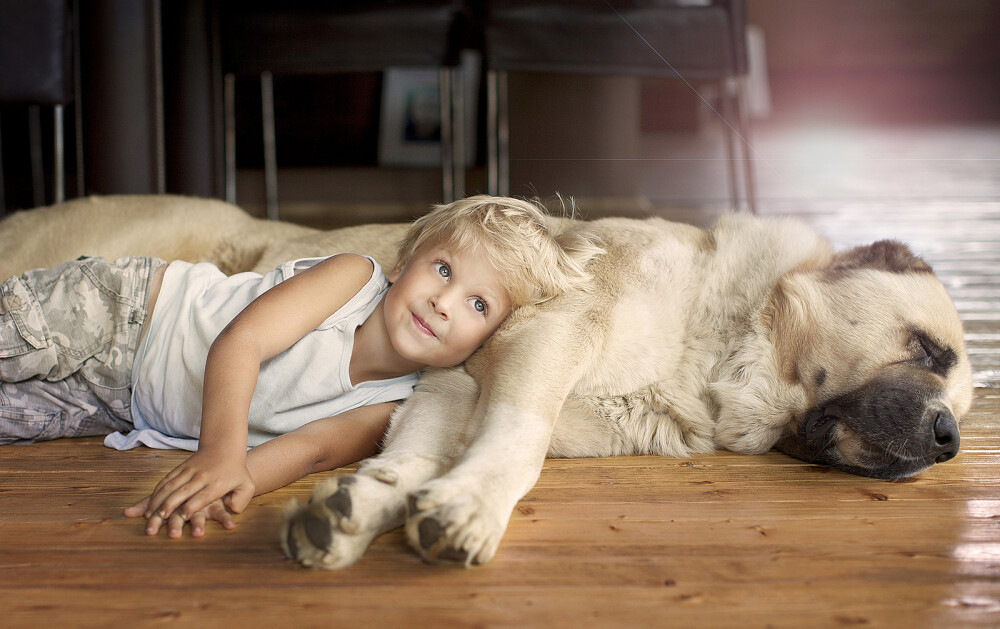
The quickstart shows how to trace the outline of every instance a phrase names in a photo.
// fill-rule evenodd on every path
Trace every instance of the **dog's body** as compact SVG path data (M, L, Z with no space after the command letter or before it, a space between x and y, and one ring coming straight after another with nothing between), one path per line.
M287 553L307 565L341 567L358 559L375 536L405 523L411 544L428 560L481 564L493 556L515 503L534 485L545 456L686 455L722 447L751 455L777 446L789 454L856 473L889 478L909 476L958 452L958 421L971 405L971 373L958 316L944 289L926 265L898 243L882 242L837 254L811 230L794 221L734 215L723 218L709 231L661 220L553 221L554 231L581 230L602 242L606 252L589 263L590 286L517 311L463 369L428 370L415 394L395 414L381 455L365 463L358 472L318 487L308 505L290 508L281 537ZM81 200L0 225L3 274L87 254L111 256L139 254L208 259L230 271L271 268L285 259L351 250L370 253L386 266L404 225L374 225L324 232L255 220L225 204L172 197ZM31 258L50 246L38 243L7 253L22 234L68 231L88 249L60 244L59 260ZM117 237L151 204L159 207L150 229L123 249ZM188 231L199 234L194 251L177 254ZM117 228L104 224L114 214ZM182 214L183 226L170 218Z

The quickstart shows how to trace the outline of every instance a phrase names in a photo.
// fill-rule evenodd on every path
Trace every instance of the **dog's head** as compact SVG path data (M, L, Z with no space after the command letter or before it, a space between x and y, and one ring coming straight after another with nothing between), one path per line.
M881 478L903 478L956 456L959 446L959 424L972 402L972 376L964 344L962 326L951 299L929 266L903 245L889 240L843 252L822 269L794 273L782 279L774 291L769 312L772 342L777 351L783 378L804 390L805 409L798 412L775 447L798 458L858 474Z

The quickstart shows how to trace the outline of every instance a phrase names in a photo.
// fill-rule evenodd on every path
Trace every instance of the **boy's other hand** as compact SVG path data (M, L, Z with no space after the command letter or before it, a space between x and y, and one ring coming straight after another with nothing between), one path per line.
M166 524L168 537L175 539L181 538L183 534L184 524L189 523L192 538L199 538L205 535L207 521L216 521L229 531L235 528L235 521L221 500L216 500L192 515L187 522L176 512L165 522L157 513L148 519L146 530L147 535L156 536L165 523ZM124 515L130 518L141 517L145 515L150 497L148 496L124 510Z
M234 513L240 513L245 509L255 494L255 486L246 465L245 450L242 456L219 456L209 452L198 451L184 462L176 467L161 480L149 497L144 515L148 519L158 516L164 523L174 516L187 520L216 500L224 500L224 506Z

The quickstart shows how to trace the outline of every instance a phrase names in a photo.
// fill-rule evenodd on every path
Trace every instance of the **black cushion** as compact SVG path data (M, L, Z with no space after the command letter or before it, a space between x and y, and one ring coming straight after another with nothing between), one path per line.
M69 4L66 0L3 0L0 4L0 101L8 103L22 103L47 105L66 104L72 100L72 23Z
M417 0L345 1L303 1L244 0L221 2L220 24L224 71L250 74L268 70L277 73L299 74L381 70L391 66L439 66L456 64L460 47L467 28L464 3L454 0L423 1Z
M675 76L675 70L690 79L715 79L743 72L745 68L742 13L734 13L731 6L742 2L707 2L703 0L580 0L573 2L547 2L536 0L490 0L486 5L486 56L489 67L500 70L569 73Z

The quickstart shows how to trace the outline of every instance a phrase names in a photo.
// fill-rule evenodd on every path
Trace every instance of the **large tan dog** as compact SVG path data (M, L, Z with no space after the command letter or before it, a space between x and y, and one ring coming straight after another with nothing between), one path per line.
M544 458L649 454L680 457L721 448L754 455L776 447L796 457L860 474L885 478L906 477L956 455L959 443L958 422L971 405L972 385L960 321L948 295L929 267L901 244L884 241L838 253L807 227L797 222L736 215L723 218L709 231L661 220L554 221L553 230L582 230L601 239L607 253L590 262L591 286L516 312L493 338L460 369L427 371L416 393L395 414L382 453L357 471L318 487L308 505L289 507L281 536L287 553L307 566L342 567L358 559L377 535L404 524L413 547L427 560L483 564L494 555L515 503L535 484ZM252 219L236 208L218 202L172 197L117 197L87 199L21 214L0 223L1 276L35 266L49 266L85 253L113 257L130 253L213 261L228 271L270 269L286 258L350 250L370 253L388 267L403 225L374 225L324 232Z

